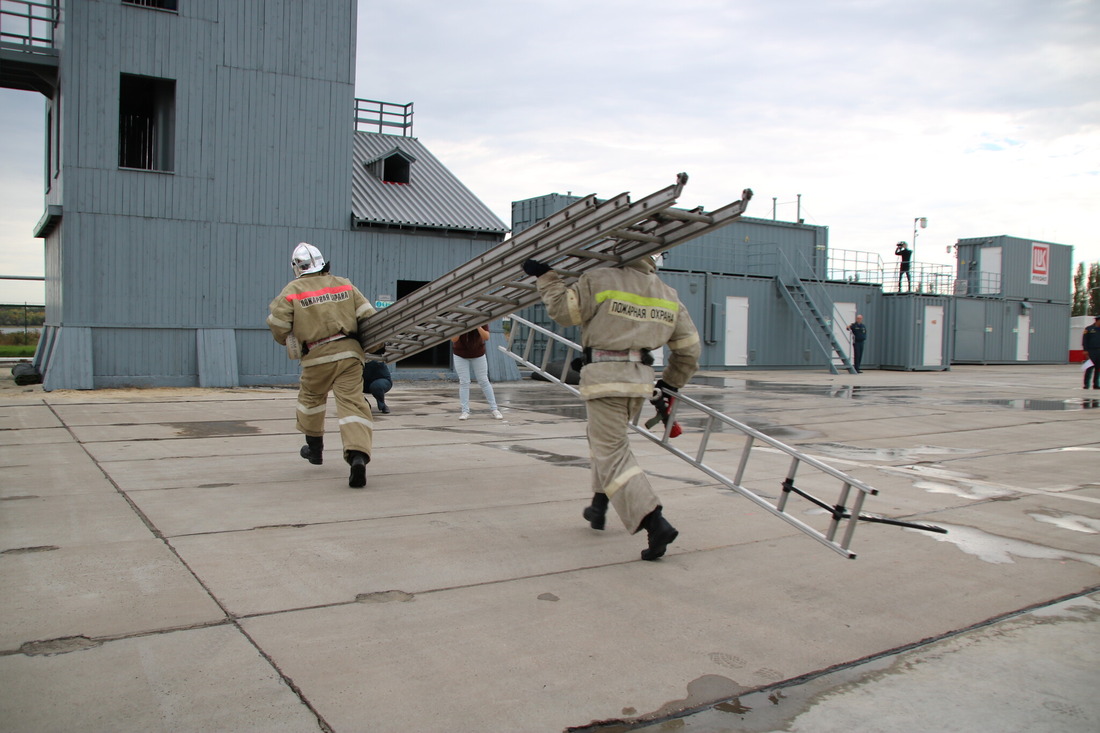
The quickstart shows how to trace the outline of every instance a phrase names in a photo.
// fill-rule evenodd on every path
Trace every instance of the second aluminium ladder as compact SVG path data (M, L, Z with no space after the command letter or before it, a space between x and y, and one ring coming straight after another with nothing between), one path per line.
M634 416L631 428L727 487L843 556L854 559L856 555L850 548L858 521L875 522L946 534L944 529L933 525L889 518L861 512L865 497L879 493L873 487L819 460L681 393L666 393L675 398L663 433L659 435L638 424L640 415ZM551 331L513 315L509 346L498 347L509 357L579 397L579 390L564 381L572 358L581 354L581 346ZM779 498L775 503L744 485L754 449L760 449L789 458L785 475L779 487ZM746 439L733 477L704 460L712 435L717 431L735 431L744 435ZM702 413L703 426L692 454L670 443L670 426L689 411ZM792 515L787 506L792 493L807 500L829 516L824 529L816 528ZM795 483L800 477L804 479L809 471L816 479L839 483L839 495L831 505ZM565 347L562 373L555 374L548 369L553 349L546 345L540 365L531 361L536 339L541 336ZM523 327L528 329L526 342L517 336ZM518 342L523 342L522 353L515 353ZM684 444L689 433L686 429L679 443Z
M482 325L539 302L535 281L522 272L522 262L531 257L549 264L565 278L574 277L596 267L620 264L665 251L731 222L743 213L753 193L745 188L741 199L711 212L673 208L688 178L681 172L673 185L633 202L627 192L603 201L590 194L395 302L369 319L367 342L369 352L385 346L384 361L391 362L414 355Z

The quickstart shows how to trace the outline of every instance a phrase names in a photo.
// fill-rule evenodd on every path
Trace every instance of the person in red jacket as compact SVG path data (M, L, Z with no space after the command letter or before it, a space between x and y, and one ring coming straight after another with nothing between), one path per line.
M496 419L503 419L503 414L499 411L492 385L489 379L485 344L489 339L489 331L486 325L452 338L452 346L454 367L459 379L460 420L467 420L470 415L469 399L471 371L476 379L489 406L492 417Z

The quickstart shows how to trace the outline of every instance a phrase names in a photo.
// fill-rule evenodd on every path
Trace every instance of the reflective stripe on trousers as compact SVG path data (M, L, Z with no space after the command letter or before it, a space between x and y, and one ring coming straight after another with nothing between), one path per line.
M645 400L639 397L605 397L585 401L588 417L587 432L592 470L592 488L595 493L607 493L612 506L629 532L634 533L641 529L641 521L661 503L652 488L648 478L638 465L631 449L628 434L628 422L642 407Z
M349 450L359 450L371 456L373 437L373 425L372 414L362 392L362 365L356 357L302 367L295 423L298 430L307 435L319 436L324 434L327 396L330 389L336 401L338 422L345 461Z

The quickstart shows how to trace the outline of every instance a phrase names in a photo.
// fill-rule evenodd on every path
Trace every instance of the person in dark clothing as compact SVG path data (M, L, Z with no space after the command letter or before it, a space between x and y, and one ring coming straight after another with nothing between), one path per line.
M1100 389L1100 315L1096 315L1093 324L1086 327L1082 337L1082 348L1087 354L1093 365L1092 374L1092 389ZM1088 389L1088 371L1086 371L1084 388Z
M368 358L363 366L363 376L364 392L372 395L376 400L379 411L383 414L390 414L390 409L385 401L385 394L392 389L392 379L391 374L386 363L380 360Z
M857 315L854 323L849 324L848 329L852 334L853 361L853 365L857 373L862 373L861 366L864 348L864 344L867 336L867 328L863 323L863 315Z
M908 291L912 291L912 283L910 270L911 266L912 251L908 248L907 243L903 241L898 241L895 251L895 254L901 258L898 283L899 293L901 290L903 277L907 279L908 283Z

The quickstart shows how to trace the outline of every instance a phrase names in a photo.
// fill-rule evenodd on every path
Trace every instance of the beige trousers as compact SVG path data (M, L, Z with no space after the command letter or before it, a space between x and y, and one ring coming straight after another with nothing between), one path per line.
M592 470L592 487L594 493L605 493L626 528L633 534L641 529L641 521L661 504L647 477L637 464L628 440L628 422L642 407L644 399L639 397L606 397L586 401L588 418L587 431Z
M358 359L349 358L304 367L301 374L296 417L297 429L306 435L316 437L323 436L327 404L327 395L331 391L335 398L344 459L348 461L348 451L355 450L371 455L373 439L373 422L371 410L364 397L362 386L362 365Z

